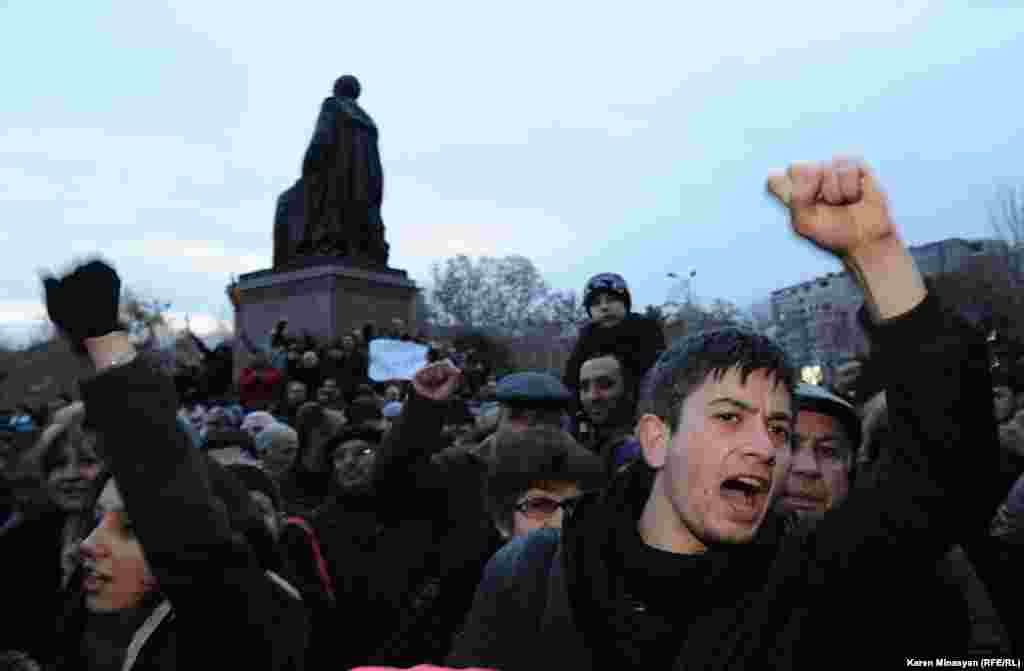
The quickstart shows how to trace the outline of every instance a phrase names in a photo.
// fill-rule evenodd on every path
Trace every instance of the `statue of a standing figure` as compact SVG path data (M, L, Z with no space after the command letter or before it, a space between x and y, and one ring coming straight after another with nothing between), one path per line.
M279 268L292 263L295 259L305 234L305 220L303 211L304 199L304 185L300 178L279 196L275 212L273 238L273 267Z
M343 256L357 265L387 266L389 247L384 238L384 228L380 212L383 194L383 173L378 147L378 130L372 119L356 102L361 92L360 84L354 76L344 75L334 83L334 94L323 102L312 140L304 158L302 170L305 230L298 254Z

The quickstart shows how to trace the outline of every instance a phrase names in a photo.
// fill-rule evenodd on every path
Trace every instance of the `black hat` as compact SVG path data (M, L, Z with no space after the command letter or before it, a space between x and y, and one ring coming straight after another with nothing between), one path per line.
M609 293L620 297L625 304L627 313L631 310L631 296L626 282L622 276L614 273L601 273L590 278L585 286L583 294L583 303L589 315L591 306L599 293Z
M567 407L572 397L567 388L556 378L547 374L535 372L522 372L504 376L498 383L495 395L495 399L501 404L531 407L545 407L562 408Z

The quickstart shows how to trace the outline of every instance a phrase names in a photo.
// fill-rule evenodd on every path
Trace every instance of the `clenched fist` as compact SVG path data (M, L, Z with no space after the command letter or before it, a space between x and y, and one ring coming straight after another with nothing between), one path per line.
M895 237L895 228L892 222L885 194L878 188L870 171L860 162L837 157L830 163L794 163L785 173L768 177L768 189L789 209L793 231L819 247L840 257L851 257Z
M461 380L462 372L448 361L444 360L429 365L419 370L412 379L412 384L415 391L421 397L436 401L446 401L450 399Z

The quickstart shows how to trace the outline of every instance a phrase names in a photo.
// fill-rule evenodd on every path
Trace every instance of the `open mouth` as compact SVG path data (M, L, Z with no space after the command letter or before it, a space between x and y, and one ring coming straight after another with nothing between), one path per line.
M738 518L747 521L755 521L764 508L767 501L770 489L770 480L758 476L748 475L740 475L725 480L720 487L721 494Z

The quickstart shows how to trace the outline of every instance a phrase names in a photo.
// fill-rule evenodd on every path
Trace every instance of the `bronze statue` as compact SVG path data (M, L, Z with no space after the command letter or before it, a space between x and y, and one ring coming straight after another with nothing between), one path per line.
M296 257L305 235L305 220L303 211L304 197L304 181L300 178L295 184L281 194L278 199L275 213L273 237L273 267L277 268L291 264Z
M383 173L378 147L378 130L372 119L356 102L361 92L360 84L354 76L344 75L334 83L334 95L324 99L313 136L304 158L302 168L302 206L305 223L303 235L295 251L300 255L340 256L357 265L387 267L389 245L384 240L384 228L380 212L383 194Z

